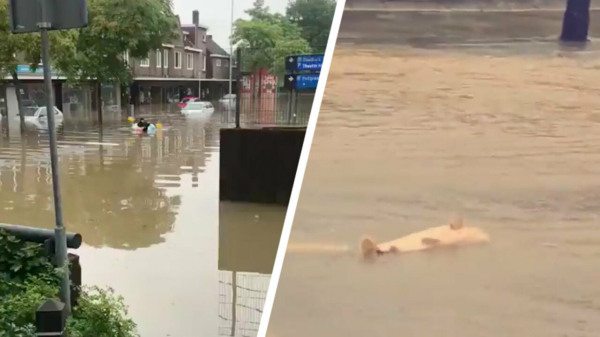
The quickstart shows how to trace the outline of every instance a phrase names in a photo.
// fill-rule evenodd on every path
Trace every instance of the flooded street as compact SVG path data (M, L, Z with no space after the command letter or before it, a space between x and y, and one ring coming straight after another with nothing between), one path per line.
M546 17L533 13L520 19L508 12L485 18L473 12L468 20L490 29L489 35L457 30L421 21L422 30L412 30L410 14L396 12L386 28L375 24L371 13L362 17L345 15L328 81L268 331L270 337L331 336L521 336L525 337L594 336L600 335L600 289L595 285L600 277L600 175L600 55L595 41L584 50L568 50L547 38L559 33L560 23L527 33L511 31L511 27L542 27ZM491 235L490 245L395 256L368 263L358 260L358 242L365 234L382 242L447 222L455 212L463 215L467 224L480 227ZM519 34L538 43L522 42L501 37ZM446 20L453 21L452 13L444 13ZM502 26L500 22L519 22Z
M257 330L286 208L249 204L219 203L219 137L220 117L216 113L210 121L188 120L177 114L148 117L164 124L164 129L153 136L132 134L129 123L104 125L101 135L97 126L66 126L58 134L61 186L66 230L82 233L84 245L74 252L81 256L84 284L113 287L118 294L123 295L141 336L255 336ZM18 134L0 138L0 223L52 228L54 224L52 191L47 133L30 131L23 141ZM257 249L251 256L243 248L251 241ZM261 261L252 264L252 256L260 256Z

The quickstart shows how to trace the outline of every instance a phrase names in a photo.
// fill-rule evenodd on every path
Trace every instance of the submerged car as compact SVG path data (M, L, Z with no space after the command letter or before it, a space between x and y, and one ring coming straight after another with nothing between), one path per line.
M182 114L188 117L201 119L206 120L210 119L213 114L215 110L211 102L203 101L197 101L195 102L189 102L186 107L182 109Z
M197 97L184 97L178 104L179 107L181 108L185 108L187 104L187 103L191 102L195 102L199 100Z
M31 110L25 110L24 115L25 123L28 124L43 128L47 127L48 123L47 108L45 107L38 107L35 111ZM63 123L64 117L62 112L58 108L54 107L54 119L57 126Z
M236 107L237 99L236 94L226 94L223 98L219 100L219 102L224 111L234 111Z
M39 107L35 101L34 100L30 100L26 99L21 101L22 109L25 111L27 116L27 112L34 113Z

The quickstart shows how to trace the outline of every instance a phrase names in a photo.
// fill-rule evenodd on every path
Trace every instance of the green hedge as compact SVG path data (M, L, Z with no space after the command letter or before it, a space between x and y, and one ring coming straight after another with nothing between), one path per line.
M59 270L55 269L39 244L26 243L10 235L0 232L0 337L35 337L35 311L43 301L49 298L58 298L59 286ZM82 287L78 305L73 308L72 316L67 323L67 332L69 337L131 337L138 336L135 323L127 317L127 308L122 297L115 294L111 288L105 289L97 287Z

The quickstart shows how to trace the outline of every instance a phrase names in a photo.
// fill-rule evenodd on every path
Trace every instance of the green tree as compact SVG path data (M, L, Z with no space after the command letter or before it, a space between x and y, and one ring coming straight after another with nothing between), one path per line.
M255 71L259 69L267 69L271 72L279 74L285 72L285 55L310 52L310 47L308 43L302 36L300 27L281 14L274 14L269 12L269 8L264 6L264 0L256 0L253 7L245 12L250 16L250 20L237 20L232 38L233 43L243 50L242 61L242 66L251 71Z
M57 66L70 80L86 80L92 78L102 83L113 83L128 84L131 78L131 71L123 56L127 53L132 58L146 58L151 50L162 49L162 44L172 41L176 36L176 20L169 1L159 0L88 0L88 10L89 26L80 30L71 53L64 53L56 58Z
M20 120L21 131L25 132L24 114L22 113L22 105L20 91L20 82L17 71L17 66L26 63L34 71L39 67L41 60L41 41L39 33L17 34L13 34L10 30L9 19L9 15L6 1L0 1L0 76L3 78L10 75L14 85L17 90L17 98ZM51 50L51 54L60 60L60 55L71 52L76 31L52 31L49 35Z
M287 17L296 22L302 28L302 37L314 48L324 49L327 44L335 10L336 4L336 0L293 0L289 2L286 12Z
M162 44L171 42L176 36L177 22L172 10L171 1L163 0L88 0L88 12L89 26L79 31L74 41L74 45L55 57L56 68L72 82L77 82L96 79L99 107L98 111L100 119L102 114L100 101L101 83L128 84L131 79L131 70L124 55L138 59L146 58L151 50L162 50Z
M20 58L35 68L39 62L39 49L35 49L39 46L39 37L35 34L22 34L14 35L10 30L9 15L7 5L7 1L0 1L0 76L4 78L10 75L17 91L17 100L20 113L22 110L21 97L19 93L20 84L17 72L17 68ZM24 132L24 115L19 113L21 124L21 131Z

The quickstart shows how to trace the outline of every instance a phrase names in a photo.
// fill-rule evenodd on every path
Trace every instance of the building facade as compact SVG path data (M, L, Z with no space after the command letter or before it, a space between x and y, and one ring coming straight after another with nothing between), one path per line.
M208 33L208 27L201 25L199 21L199 12L195 10L192 14L192 24L182 24L177 16L177 36L174 40L162 45L161 49L151 51L146 59L134 59L125 54L125 59L130 65L133 77L132 85L123 87L116 85L102 85L101 89L103 120L118 119L129 114L131 104L135 107L136 113L160 112L176 111L178 102L185 97L199 97L216 102L228 93L229 77L229 54L219 46ZM65 80L53 75L53 87L56 106L63 111L66 119L83 120L94 120L98 118L98 110L97 87L93 81L76 85L68 85ZM18 91L22 99L33 102L39 106L44 105L43 76L41 68L34 72L24 65L17 69L21 81ZM17 92L9 77L0 84L0 114L8 117L9 95Z

